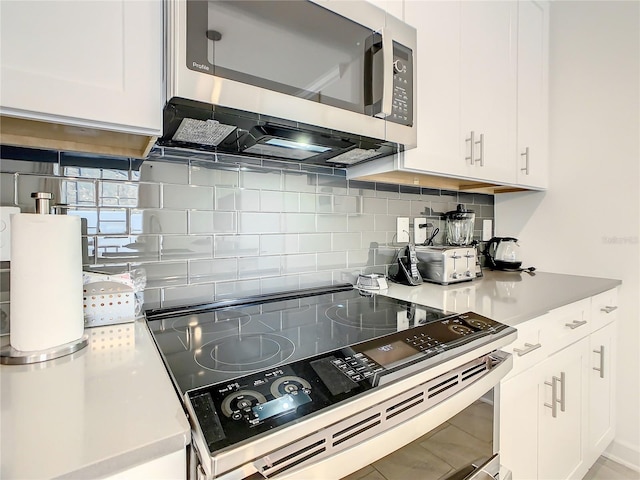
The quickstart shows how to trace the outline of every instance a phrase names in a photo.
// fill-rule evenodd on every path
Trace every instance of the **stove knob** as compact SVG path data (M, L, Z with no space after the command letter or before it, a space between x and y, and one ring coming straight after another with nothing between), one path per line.
M471 272L469 271L468 270L465 274L465 276L471 278L472 276Z
M455 279L457 279L459 276L457 272L456 272L452 274L452 278Z

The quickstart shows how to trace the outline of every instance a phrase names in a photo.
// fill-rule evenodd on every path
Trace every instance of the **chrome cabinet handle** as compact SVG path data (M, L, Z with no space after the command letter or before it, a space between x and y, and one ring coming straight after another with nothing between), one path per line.
M605 313L608 314L618 309L618 306L606 306L600 309L600 310Z
M533 344L528 343L524 343L525 348L523 349L514 348L514 353L515 351L519 357L523 356L539 348L541 348L541 343Z
M545 385L552 386L552 399L551 404L545 403L544 405L552 410L552 417L555 418L557 417L557 405L560 404L560 409L563 413L566 407L565 400L565 373L562 371L560 377L553 376L551 382L544 381ZM558 399L558 384L560 384L560 396Z
M526 157L525 158L525 167L520 169L521 171L525 172L526 175L529 175L529 147L526 147L524 152L519 155Z
M566 382L565 381L565 372L561 372L560 380L560 408L562 412L565 412L566 403L565 400L566 400L565 389Z
M480 162L480 167L484 166L484 134L480 134L480 140L476 141L475 144L479 144L480 148L480 156L476 159L471 161L476 162ZM472 149L476 147L472 146ZM471 144L474 145L474 142Z
M553 376L551 382L544 381L545 385L551 386L552 390L552 395L551 404L545 403L545 407L551 408L552 412L552 417L555 418L557 417L557 402L558 404L557 396L557 381L559 381L558 377Z
M468 142L470 143L470 154L469 156L465 156L465 162L468 161L473 165L474 161L475 136L475 132L471 130L469 138L465 138L465 143Z
M600 357L599 368L595 367L593 367L593 371L598 371L599 373L600 378L605 378L605 364L604 366L605 358L605 346L603 345L602 344L599 350L593 350L593 352L600 355Z
M586 320L580 321L575 320L571 323L566 323L565 326L566 326L572 329L572 330L584 325L588 323Z
M393 53L393 39L392 32L386 27L380 30L380 34L382 35L383 79L383 89L381 103L381 111L374 116L384 118L392 115L393 91L394 62Z

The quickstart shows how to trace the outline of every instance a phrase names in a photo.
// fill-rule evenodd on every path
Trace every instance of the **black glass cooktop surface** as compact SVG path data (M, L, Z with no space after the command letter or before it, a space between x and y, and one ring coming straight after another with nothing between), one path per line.
M182 392L240 377L249 373L289 363L438 320L450 315L440 310L376 294L364 294L349 285L330 288L330 293L321 293L317 290L291 292L271 298L255 297L239 301L220 302L190 307L146 311L149 327L174 381ZM459 338L459 332L449 331L448 336Z

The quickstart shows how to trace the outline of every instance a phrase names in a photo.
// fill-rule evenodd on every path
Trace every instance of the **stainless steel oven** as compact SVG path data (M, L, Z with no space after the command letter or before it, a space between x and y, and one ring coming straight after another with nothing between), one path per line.
M416 30L364 0L294 0L171 0L166 2L166 69L167 87L162 144L252 155L261 155L308 163L343 166L370 160L416 146L415 95Z
M192 423L193 479L291 478L341 478L406 445L453 416L496 387L511 368L512 358L498 349L516 339L516 330L475 313L455 314L380 295L362 292L349 284L184 307L146 311L148 324Z

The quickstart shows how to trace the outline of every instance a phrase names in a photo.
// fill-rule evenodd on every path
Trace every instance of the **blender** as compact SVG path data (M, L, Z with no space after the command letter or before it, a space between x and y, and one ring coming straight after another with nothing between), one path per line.
M448 245L457 246L466 246L471 245L473 238L473 234L475 215L473 211L467 210L463 204L458 204L456 210L445 213L445 240Z

